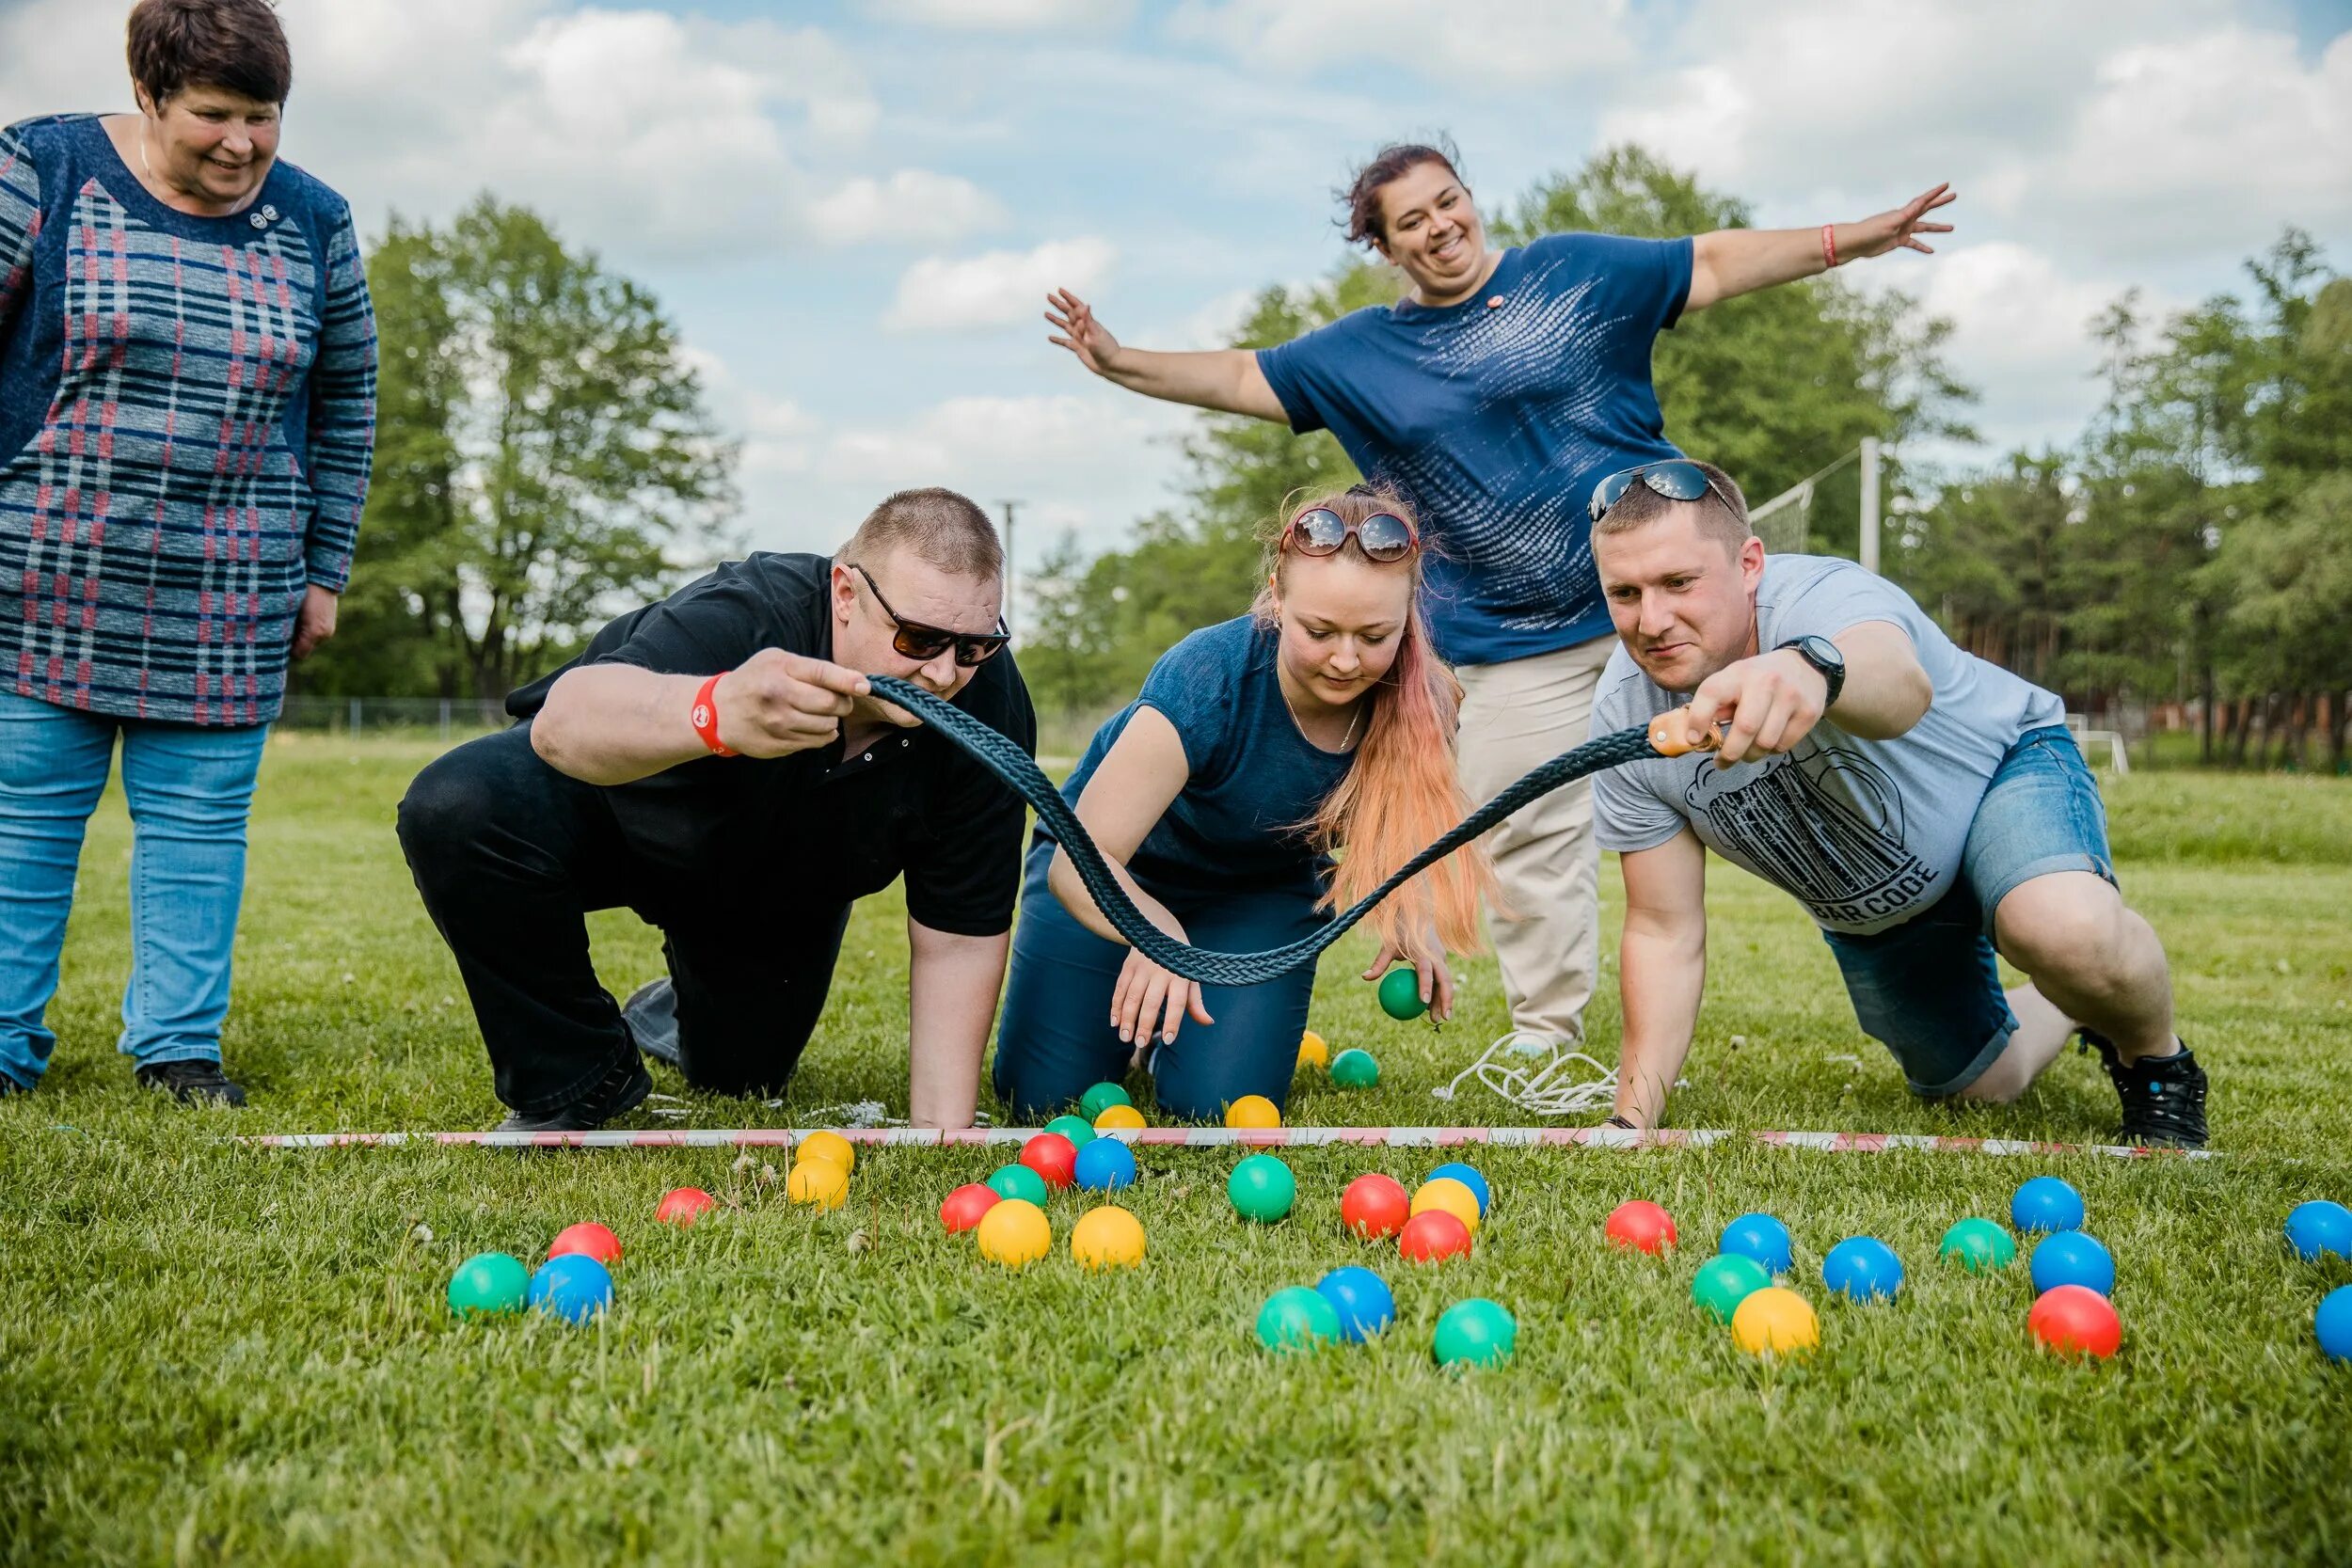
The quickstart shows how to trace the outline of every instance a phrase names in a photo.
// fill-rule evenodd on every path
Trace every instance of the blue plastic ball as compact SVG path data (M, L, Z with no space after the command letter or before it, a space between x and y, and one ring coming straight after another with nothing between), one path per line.
M2335 1289L2323 1298L2315 1311L2314 1325L2319 1344L2324 1354L2338 1361L2352 1361L2352 1284Z
M1824 1257L1821 1269L1824 1284L1831 1290L1859 1303L1896 1296L1903 1282L1904 1272L1900 1259L1891 1247L1875 1238L1857 1236L1837 1243Z
M2080 1194L2069 1183L2056 1177L2041 1176L2028 1180L2016 1190L2011 1202L2012 1227L2021 1233L2079 1230L2086 1221L2086 1209Z
M2312 1200L2298 1205L2290 1212L2285 1225L2285 1234L2290 1246L2301 1259L2313 1262L2329 1252L2342 1259L2352 1259L2352 1209L2329 1200Z
M2037 1296L2058 1286L2069 1284L2082 1286L2103 1296L2112 1296L2116 1276L2114 1261L2106 1248L2093 1237L2077 1229L2050 1233L2033 1248L2030 1262L2030 1276Z
M1452 1162L1438 1166L1430 1172L1427 1180L1433 1180L1442 1178L1449 1178L1459 1181L1469 1188L1476 1198L1481 1218L1486 1216L1491 1202L1491 1188L1482 1173L1470 1164L1459 1162Z
M1124 1142L1113 1137L1098 1137L1077 1150L1073 1174L1076 1184L1087 1191L1106 1191L1131 1186L1137 1179L1137 1165L1133 1154Z
M1343 1338L1349 1342L1359 1342L1389 1326L1396 1317L1393 1295L1380 1276L1366 1268L1347 1266L1327 1273L1314 1288L1337 1311Z
M1751 1258L1774 1275L1786 1273L1791 1266L1793 1252L1790 1233L1783 1223L1767 1213L1752 1212L1738 1216L1724 1227L1720 1240L1719 1251Z
M612 1275L601 1262L583 1254L564 1254L549 1259L534 1272L529 1284L528 1302L532 1308L548 1311L575 1323L583 1323L610 1306L612 1298Z

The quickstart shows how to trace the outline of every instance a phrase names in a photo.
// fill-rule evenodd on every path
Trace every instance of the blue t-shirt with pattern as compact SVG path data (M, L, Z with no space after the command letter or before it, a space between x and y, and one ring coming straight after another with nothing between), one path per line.
M1396 489L1414 505L1432 548L1424 604L1439 652L1453 664L1484 664L1541 655L1610 634L1612 627L1592 564L1586 502L1600 477L1642 461L1680 455L1665 436L1650 370L1654 337L1676 323L1690 291L1692 242L1565 232L1504 251L1487 286L1461 305L1370 307L1258 356L1258 364L1298 433L1328 427L1364 475Z
M1130 871L1148 891L1283 891L1319 897L1329 862L1313 850L1305 826L1350 768L1353 753L1327 752L1306 740L1280 690L1276 671L1278 632L1246 615L1191 633L1156 661L1136 701L1101 726L1062 792L1073 806L1138 707L1161 712L1179 733L1188 766L1188 781L1127 863ZM1041 823L1039 838L1052 837Z

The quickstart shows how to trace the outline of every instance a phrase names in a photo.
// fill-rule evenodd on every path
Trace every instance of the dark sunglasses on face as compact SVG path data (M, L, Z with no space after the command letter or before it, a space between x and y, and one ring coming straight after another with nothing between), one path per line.
M965 634L905 619L897 613L863 564L848 563L866 582L878 604L896 626L893 647L900 655L917 662L930 662L952 645L955 650L955 663L968 669L985 662L1007 645L1010 638L999 618L999 630L992 634Z
M1695 501L1711 493L1737 515L1737 509L1716 490L1712 481L1697 465L1687 460L1671 460L1622 469L1605 477L1597 484L1587 507L1590 520L1597 524L1637 481L1662 497L1682 501Z
M1353 533L1363 554L1373 562L1386 563L1403 559L1417 547L1418 536L1411 525L1394 515L1376 512L1359 524L1346 521L1329 508L1311 507L1295 515L1284 533L1284 547L1295 547L1301 554L1319 557L1338 552Z

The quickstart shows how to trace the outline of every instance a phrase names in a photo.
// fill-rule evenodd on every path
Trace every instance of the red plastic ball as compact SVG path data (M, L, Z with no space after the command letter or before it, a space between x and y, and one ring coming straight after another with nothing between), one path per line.
M1024 1143L1019 1162L1037 1173L1051 1189L1058 1191L1071 1187L1074 1179L1076 1148L1071 1140L1058 1133L1040 1133Z
M1677 1235L1674 1220L1661 1206L1646 1200L1630 1200L1616 1208L1606 1220L1605 1231L1612 1243L1620 1247L1655 1254L1677 1244Z
M690 1227L716 1206L716 1200L707 1191L694 1187L679 1187L665 1194L657 1209L656 1219L660 1222L683 1227Z
M1344 1227L1365 1240L1381 1240L1398 1233L1408 1221L1410 1199L1406 1188L1391 1177L1370 1172L1352 1180L1343 1192L1340 1211Z
M2079 1353L2101 1358L2112 1355L2120 1346L2122 1331L2119 1315L2106 1298L2082 1285L2061 1284L2041 1294L2030 1310L2027 1323L2032 1333L2050 1348L2065 1353Z
M618 1261L622 1255L621 1245L615 1234L604 1225L593 1222L584 1222L568 1227L559 1233L547 1251L549 1258L571 1254L586 1255L608 1266Z
M1457 1216L1440 1210L1431 1209L1410 1218L1399 1232L1399 1249L1406 1259L1416 1262L1432 1262L1457 1256L1466 1256L1471 1251L1472 1242L1469 1228Z
M956 1189L943 1201L939 1215L946 1230L952 1234L974 1230L988 1211L1000 1201L1000 1195L982 1183L969 1183Z

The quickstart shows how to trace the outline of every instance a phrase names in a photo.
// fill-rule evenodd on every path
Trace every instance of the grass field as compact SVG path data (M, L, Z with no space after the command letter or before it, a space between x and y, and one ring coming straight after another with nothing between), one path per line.
M719 1151L529 1155L421 1149L271 1153L222 1142L231 1132L485 1126L500 1114L453 968L419 908L390 833L393 802L429 747L287 736L266 766L227 1056L255 1101L244 1114L179 1112L135 1092L111 1042L127 955L128 826L115 799L93 827L60 998L58 1062L39 1095L0 1104L0 1555L9 1560L210 1561L1241 1560L2352 1561L2352 1369L2322 1362L2309 1330L2312 1304L2352 1268L2293 1263L2277 1225L2301 1197L2352 1198L2352 784L2164 772L2109 786L2125 886L2172 948L2185 1031L2213 1071L2216 1162L1826 1154L1798 1150L1487 1151L1498 1204L1471 1259L1422 1272L1341 1236L1338 1188L1367 1167L1413 1180L1437 1158L1405 1151L1295 1151L1299 1211L1271 1228L1237 1222L1221 1196L1228 1153L1154 1151L1129 1199L1152 1244L1138 1273L1089 1278L1066 1255L1009 1275L938 1229L938 1198L995 1164L984 1151L876 1151L861 1161L848 1209L813 1218ZM2112 1132L2113 1096L2091 1062L2070 1054L2022 1106L1963 1115L1915 1103L1850 1017L1826 950L1793 905L1718 863L1708 994L1680 1125L1889 1130L2099 1141ZM2038 1168L2075 1180L2120 1264L2125 1349L2105 1366L2060 1363L2026 1338L2025 1269L1978 1278L1937 1266L1934 1240L1962 1214L2005 1215L2008 1192ZM1302 1082L1295 1122L1523 1120L1470 1087L1450 1119L1429 1096L1503 1026L1490 959L1470 965L1463 1019L1439 1036L1378 1015L1351 942L1323 967L1316 1026L1381 1057L1382 1086L1355 1096ZM785 1105L689 1100L690 1125L801 1124L866 1097L903 1109L904 943L888 896L858 915L822 1035ZM1777 1212L1798 1236L1796 1285L1821 1307L1824 1349L1804 1364L1751 1363L1689 1305L1689 1278L1723 1222L1752 1207ZM439 1299L450 1268L475 1250L534 1254L564 1223L607 1220L630 1247L604 1323L453 1323ZM1401 1321L1373 1346L1278 1360L1248 1337L1261 1300L1345 1261L1370 1261L1396 1286ZM1446 1304L1475 1294L1503 1302L1521 1324L1515 1363L1463 1379L1430 1366L1429 1327ZM1885 1238L1911 1270L1899 1303L1866 1310L1826 1301L1816 1270L1827 1244L1854 1232ZM1598 1235L1606 1210L1637 1195L1674 1210L1687 1245L1670 1261L1613 1254ZM609 982L626 989L659 962L649 933L613 915L596 927ZM739 1205L684 1234L651 1224L656 1196L691 1181ZM1618 1028L1608 985L1591 1019L1604 1058ZM1083 1205L1054 1200L1057 1242Z

